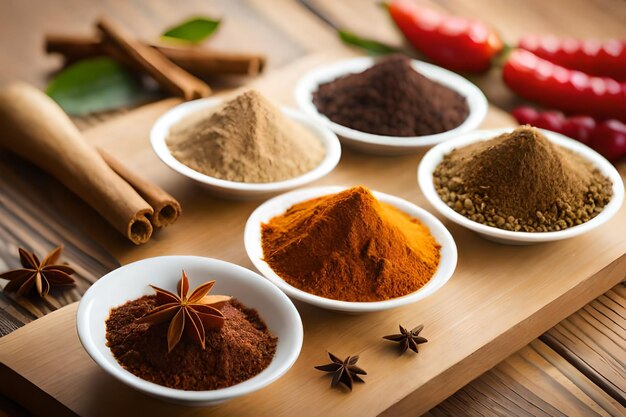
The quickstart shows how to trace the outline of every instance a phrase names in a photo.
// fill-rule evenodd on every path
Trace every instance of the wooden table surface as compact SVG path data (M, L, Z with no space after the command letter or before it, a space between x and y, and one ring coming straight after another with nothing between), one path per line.
M626 332L625 287L619 286L572 316L431 411L432 415L446 415L498 413L529 413L533 415L614 414L623 410L626 382L624 377ZM57 57L47 57L42 51L42 34L49 31L87 33L96 17L104 13L118 20L143 38L152 39L163 28L193 14L221 15L230 22L210 42L217 48L265 52L269 58L268 71L276 71L304 54L319 50L319 45L337 41L324 23L317 19L282 19L291 8L301 8L296 2L251 0L246 2L210 2L198 0L176 4L166 1L108 1L86 2L58 0L39 3L1 0L0 5L5 13L0 14L0 43L3 52L0 70L0 84L20 79L44 88L48 75L60 65ZM41 250L59 239L77 244L67 246L67 258L79 265L80 283L77 289L48 304L17 304L0 292L0 335L77 299L92 281L119 263L104 248L86 240L79 230L44 207L31 208L30 212L23 212L22 193L10 187L11 174L45 181L45 177L31 167L2 154L0 177L0 270L14 262L15 246L22 244ZM500 31L507 42L512 43L523 33L530 32L582 37L621 37L625 35L626 3L620 0L525 2L523 7L505 0L489 0L470 2L456 0L437 3L435 7L487 20ZM318 0L310 2L340 26L399 46L403 42L375 2ZM496 105L506 109L519 102L501 83L497 70L493 70L489 75L472 78ZM244 79L210 80L218 90L231 88L245 83ZM81 122L83 126L91 125L103 117L95 116ZM48 226L33 228L33 223Z

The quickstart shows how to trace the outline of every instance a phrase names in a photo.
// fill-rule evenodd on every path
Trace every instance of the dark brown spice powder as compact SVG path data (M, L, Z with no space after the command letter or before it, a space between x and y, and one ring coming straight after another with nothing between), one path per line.
M313 95L313 101L319 111L338 124L364 132L382 135L406 137L435 134L450 130L460 125L468 116L469 110L465 97L445 86L431 80L413 69L410 59L402 55L392 55L382 59L374 66L361 73L347 75L321 85Z
M106 336L108 345L114 356L123 367L140 378L168 387L185 390L212 390L231 386L251 378L269 366L275 353L277 338L272 336L255 310L247 308L233 298L221 308L226 318L224 325L221 329L207 329L205 350L191 340L184 337L169 355L167 351L167 323L152 325L136 323L136 319L154 309L157 305L155 296L151 295L130 301L112 310L106 322L107 330Z

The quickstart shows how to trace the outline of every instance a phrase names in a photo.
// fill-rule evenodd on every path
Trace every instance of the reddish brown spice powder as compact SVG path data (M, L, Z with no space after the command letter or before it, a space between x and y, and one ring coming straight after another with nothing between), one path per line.
M226 317L224 325L221 329L206 329L206 350L185 336L169 354L167 350L167 323L152 325L137 323L135 320L157 307L156 297L152 295L130 301L112 310L106 322L107 330L106 336L107 342L114 356L125 369L143 379L168 387L185 390L211 390L228 387L249 379L268 367L275 353L277 338L272 336L256 310L247 308L236 300L232 299L220 309Z

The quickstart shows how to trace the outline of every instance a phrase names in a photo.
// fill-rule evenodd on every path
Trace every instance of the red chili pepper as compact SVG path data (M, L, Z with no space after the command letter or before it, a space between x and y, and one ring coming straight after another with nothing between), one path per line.
M512 110L511 113L518 123L522 125L527 124L534 125L539 115L538 111L531 107L525 106L521 106Z
M522 106L513 109L511 113L518 123L526 124L560 133L577 140L593 148L611 161L615 161L626 154L626 124L616 120L608 120L598 123L591 117L580 115L566 118L562 113L555 111L538 111L530 107Z
M538 57L532 53L524 50L516 50L511 53L503 69L503 77L505 82L511 89L524 98L535 101L547 106L567 112L591 115L601 119L611 118L626 121L626 83L621 83L611 78L591 76L582 72L565 68Z
M596 120L589 116L574 116L569 118L565 119L562 129L562 133L567 136L576 139L582 143L583 143L589 146L592 132L596 129Z
M591 138L591 147L595 149L609 160L614 161L626 155L626 125L616 120L607 120L597 126L592 133Z
M519 42L519 48L527 50L544 59L567 68L578 70L592 75L610 77L622 81L626 81L626 40L613 39L604 41L594 40L580 40L569 38L561 39L551 36L543 36L529 35L523 37Z
M589 144L591 135L596 126L596 122L591 116L581 116L565 117L561 112L555 111L546 111L540 112L531 107L521 106L512 110L511 113L518 123L522 124L526 124L560 133L577 140L585 144Z
M414 47L420 51L434 63L455 71L484 72L489 68L493 57L503 49L503 43L497 33L491 28L480 21L444 14L431 9L422 7L410 1L402 0L392 0L388 7L391 17L404 35Z

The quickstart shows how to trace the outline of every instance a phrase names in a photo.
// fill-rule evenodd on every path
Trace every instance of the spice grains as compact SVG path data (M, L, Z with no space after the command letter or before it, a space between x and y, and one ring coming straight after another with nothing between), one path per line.
M529 126L521 126L510 133L506 133L490 140L475 143L455 150L446 156L434 172L434 185L441 199L456 211L474 221L509 231L538 232L559 231L585 222L596 216L610 200L612 195L612 182L589 162L580 156L551 142L538 130Z
M106 322L107 330L107 344L118 361L124 368L141 378L167 387L185 390L212 390L231 386L253 377L269 366L275 353L277 339L270 334L266 326L255 310L247 308L233 298L220 308L225 318L222 328L206 329L204 350L190 338L182 338L173 350L168 353L168 323L152 324L141 323L139 319L157 308L156 296L150 295L128 302L112 310Z
M320 112L336 123L360 131L380 135L407 137L429 135L444 132L457 127L468 117L469 109L465 98L453 90L426 77L415 70L409 58L402 55L393 55L383 58L376 64L363 72L344 76L327 83L321 84L313 95L313 101Z
M318 198L294 205L283 214L262 225L262 244L264 259L276 273L288 283L304 291L327 298L348 301L378 301L403 296L419 289L431 279L437 269L440 258L440 246L422 223L390 205L378 201L369 190L363 187L355 187L339 193Z

